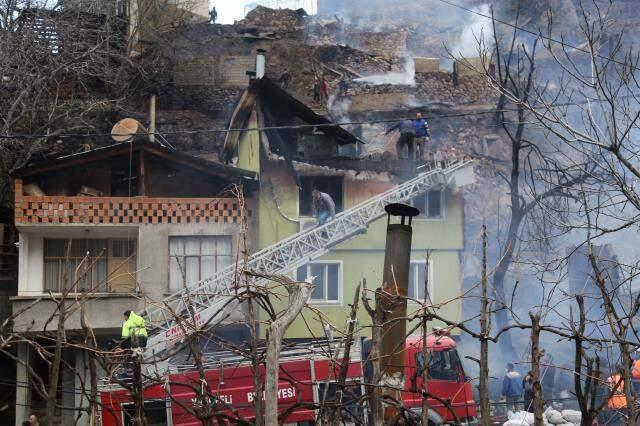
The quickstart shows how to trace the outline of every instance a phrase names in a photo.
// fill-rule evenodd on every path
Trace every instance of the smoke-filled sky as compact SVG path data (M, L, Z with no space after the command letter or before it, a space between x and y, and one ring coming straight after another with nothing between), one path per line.
M218 13L218 22L224 24L232 24L236 20L240 20L244 17L245 9L245 5L250 3L265 4L275 3L274 1L246 0L209 0L211 8L215 6ZM282 0L279 2L281 7L286 8L304 8L307 13L314 14L316 10L316 0Z

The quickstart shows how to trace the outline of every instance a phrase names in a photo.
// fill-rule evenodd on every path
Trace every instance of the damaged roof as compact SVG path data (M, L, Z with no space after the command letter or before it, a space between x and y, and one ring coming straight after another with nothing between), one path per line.
M198 171L208 175L227 179L231 181L248 180L256 180L258 176L254 172L197 157L165 147L157 143L154 143L144 140L130 142L118 143L84 152L64 156L54 159L29 165L15 170L12 175L16 177L24 177L61 169L90 162L98 161L136 151L143 151L160 158Z
M252 107L258 101L263 100L262 105L269 103L278 105L278 107L288 109L292 115L311 125L321 125L321 131L330 136L340 145L354 144L360 141L357 137L325 117L318 114L306 105L291 95L278 84L266 77L253 82L243 94L234 111L229 123L229 128L234 129L244 128ZM239 132L229 132L225 139L224 148L226 152L235 150ZM263 126L267 123L259 123Z

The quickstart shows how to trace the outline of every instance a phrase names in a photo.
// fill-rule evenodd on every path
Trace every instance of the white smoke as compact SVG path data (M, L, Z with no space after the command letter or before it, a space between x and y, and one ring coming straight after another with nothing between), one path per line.
M383 74L378 74L355 79L352 81L376 85L383 85L387 84L394 85L408 85L413 86L416 84L415 79L415 64L412 57L404 57L404 71L400 72L391 72Z
M479 56L479 41L482 40L487 44L491 44L493 37L493 30L491 20L485 16L490 16L490 8L488 4L483 4L473 9L477 14L473 14L473 18L464 29L457 44L453 47L452 52L455 57L475 57ZM480 14L484 16L477 15Z

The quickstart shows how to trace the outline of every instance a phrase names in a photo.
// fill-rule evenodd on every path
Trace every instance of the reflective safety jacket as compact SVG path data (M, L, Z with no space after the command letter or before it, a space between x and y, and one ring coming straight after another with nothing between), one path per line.
M124 323L122 329L122 338L127 338L131 336L143 336L147 337L146 323L143 317L140 316L133 312L131 312L129 318Z
M610 389L615 390L609 399L607 406L611 409L616 409L623 408L627 407L627 402L626 397L624 393L624 381L620 374L614 374L608 378L607 382Z

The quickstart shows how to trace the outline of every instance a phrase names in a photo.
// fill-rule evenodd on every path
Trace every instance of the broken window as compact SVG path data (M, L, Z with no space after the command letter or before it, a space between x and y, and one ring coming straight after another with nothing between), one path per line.
M310 298L310 302L321 303L340 303L341 283L342 279L341 262L337 261L326 261L324 262L311 262L298 268L296 272L296 279L299 281L304 281L309 277L313 277L314 288Z
M329 194L335 203L336 209L336 214L342 210L343 206L343 178L340 176L301 176L300 181L301 185L299 199L299 216L313 216L312 190L316 190Z
M439 219L444 217L444 192L440 190L432 190L434 191L429 191L412 199L411 204L420 211L419 218Z
M170 258L169 269L169 287L171 291L176 291L196 283L203 279L212 277L217 273L232 263L231 236L182 236L169 238L169 254Z
M425 272L426 261L422 260L416 261L411 260L410 266L408 284L408 297L411 299L415 299L424 302L429 300L433 301L433 269L431 259L429 262L428 270L429 274L428 287L428 291L425 295Z

